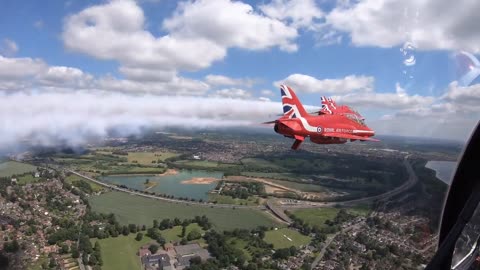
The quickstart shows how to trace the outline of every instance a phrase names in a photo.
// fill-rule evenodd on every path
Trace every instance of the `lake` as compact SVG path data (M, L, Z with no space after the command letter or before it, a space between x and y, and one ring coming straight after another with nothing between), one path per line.
M428 161L425 167L428 168L432 169L436 171L436 177L443 181L444 182L449 185L451 184L452 177L457 165L457 162L447 161Z
M145 190L145 183L146 179L149 179L150 183L156 183L156 185L149 189L149 191L163 194L172 195L176 197L186 197L196 199L203 199L204 201L208 199L208 192L216 187L217 181L209 183L196 184L192 183L181 183L196 178L211 178L220 179L224 176L222 172L214 172L198 170L179 170L177 174L165 175L115 175L102 177L101 180L109 183L122 185L139 190Z

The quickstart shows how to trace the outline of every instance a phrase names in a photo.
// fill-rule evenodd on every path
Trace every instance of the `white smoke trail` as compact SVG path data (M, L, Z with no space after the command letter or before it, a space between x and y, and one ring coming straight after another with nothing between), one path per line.
M33 145L53 146L60 143L75 146L84 144L92 138L101 138L107 136L109 131L114 130L118 133L125 135L133 135L141 133L142 129L147 128L181 127L188 128L208 128L238 126L245 126L276 118L275 115L281 112L281 105L277 102L215 98L175 96L135 96L118 93L104 93L82 92L59 93L51 92L38 94L17 93L11 94L0 94L0 148L9 147L23 140L29 140Z

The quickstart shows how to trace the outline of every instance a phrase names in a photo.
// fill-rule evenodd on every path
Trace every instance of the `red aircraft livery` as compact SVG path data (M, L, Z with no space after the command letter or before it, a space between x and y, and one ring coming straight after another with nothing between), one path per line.
M269 123L275 123L274 130L278 133L291 138L296 139L291 149L297 150L306 137L309 137L311 142L319 144L342 144L347 142L347 140L353 141L357 140L364 141L379 141L370 137L374 136L374 131L367 127L364 122L364 118L357 112L346 106L337 106L335 102L330 98L322 97L322 108L317 115L308 114L292 89L285 85L281 85L281 92L283 108L284 113L282 117Z

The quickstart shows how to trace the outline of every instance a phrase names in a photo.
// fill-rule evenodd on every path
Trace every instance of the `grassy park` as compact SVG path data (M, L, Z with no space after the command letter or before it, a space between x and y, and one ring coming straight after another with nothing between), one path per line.
M137 163L143 165L152 165L153 161L157 162L158 160L162 161L166 161L164 160L178 155L172 152L128 152L128 156L127 157L128 163Z
M161 234L165 239L168 242L178 241L182 239L181 235L182 231L182 226L174 226L173 228L164 230L161 231ZM204 230L196 223L191 223L193 224L189 224L186 228L185 236L187 236L191 231L196 230L202 234L204 233Z
M114 213L121 224L127 224L132 223L141 225L145 224L147 225L152 224L154 219L174 218L176 217L181 219L192 218L198 215L207 215L216 230L229 230L239 228L251 229L261 225L266 226L279 226L274 219L259 210L249 209L217 208L213 208L206 206L186 205L182 203L173 203L157 200L145 198L120 192L109 192L99 196L95 196L90 199L90 203L94 211L105 213Z
M286 248L293 246L298 247L308 244L311 240L311 238L307 236L301 235L298 231L287 228L283 228L275 230L266 231L264 241L268 243L273 245L275 249Z
M36 169L36 167L32 165L15 161L8 161L0 163L0 177L9 177L13 175L26 174L24 173L34 172Z
M131 234L127 236L122 235L114 238L113 237L104 239L92 239L92 246L97 241L99 241L101 248L101 255L103 262L102 270L120 270L141 269L140 258L136 255L140 247L153 241L150 237L144 235L142 241L135 241L136 234Z

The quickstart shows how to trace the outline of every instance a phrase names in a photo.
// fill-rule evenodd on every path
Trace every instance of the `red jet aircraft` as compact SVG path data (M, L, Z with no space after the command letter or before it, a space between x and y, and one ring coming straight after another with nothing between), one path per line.
M347 140L353 141L357 140L364 141L379 141L370 137L374 136L374 131L367 127L362 116L347 106L337 106L335 102L329 98L322 97L322 108L317 115L308 114L292 89L285 85L281 85L281 93L284 113L282 117L274 121L266 123L274 123L274 131L287 137L296 139L291 149L297 150L307 136L313 143L322 144L342 144L347 142Z

